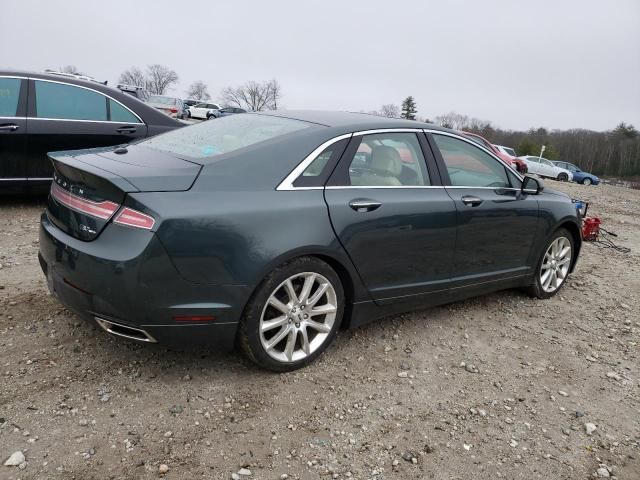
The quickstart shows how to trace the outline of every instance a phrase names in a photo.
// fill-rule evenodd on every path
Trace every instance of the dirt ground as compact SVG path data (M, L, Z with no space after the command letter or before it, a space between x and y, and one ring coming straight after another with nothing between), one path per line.
M37 260L37 230L44 199L0 199L0 463L19 450L26 457L20 466L0 466L1 479L230 479L423 479L533 479L640 478L640 191L610 186L585 187L548 181L547 185L592 202L591 213L602 216L604 227L618 234L617 243L632 249L628 255L586 243L575 273L558 296L546 301L535 300L518 291L508 291L432 309L395 316L357 330L341 332L335 344L315 364L294 373L271 374L247 365L238 355L168 351L161 346L133 344L108 335L74 316L48 294Z

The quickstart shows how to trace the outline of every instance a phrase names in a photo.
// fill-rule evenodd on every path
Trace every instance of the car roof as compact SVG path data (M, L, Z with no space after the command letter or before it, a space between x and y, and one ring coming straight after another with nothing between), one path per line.
M370 114L341 111L297 110L279 110L277 111L268 111L258 112L259 114L283 117L331 127L337 127L347 130L360 130L390 128L425 128L460 134L452 130L417 121L384 117Z
M28 78L36 80L46 80L84 87L104 94L118 101L128 107L133 109L147 124L171 126L184 126L179 122L171 118L120 89L111 87L99 82L79 79L71 76L49 73L9 70L0 70L0 76L16 77L21 78Z

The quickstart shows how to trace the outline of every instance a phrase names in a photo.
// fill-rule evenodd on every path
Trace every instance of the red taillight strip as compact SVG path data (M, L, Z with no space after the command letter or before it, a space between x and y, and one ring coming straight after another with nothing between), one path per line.
M105 220L110 219L120 206L120 205L110 201L95 202L75 195L63 189L56 184L52 182L51 191L52 197L60 203L73 210L98 218Z
M131 208L124 207L117 215L114 219L114 223L148 230L152 229L155 223L155 219L149 215L147 215Z

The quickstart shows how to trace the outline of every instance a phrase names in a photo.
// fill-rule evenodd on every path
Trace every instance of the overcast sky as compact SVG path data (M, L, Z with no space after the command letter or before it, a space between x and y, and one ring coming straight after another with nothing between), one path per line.
M0 21L0 68L39 70L71 64L83 72L114 85L123 69L160 62L177 71L181 80L173 92L181 97L192 80L205 80L215 100L222 88L249 80L278 79L283 89L282 106L293 109L373 110L386 103L399 103L409 94L416 98L419 116L432 118L449 110L488 120L503 128L524 129L531 127L610 129L622 120L640 127L640 0L539 0L528 2L505 0L464 1L338 0L257 1L157 0L110 1L104 0L3 0Z

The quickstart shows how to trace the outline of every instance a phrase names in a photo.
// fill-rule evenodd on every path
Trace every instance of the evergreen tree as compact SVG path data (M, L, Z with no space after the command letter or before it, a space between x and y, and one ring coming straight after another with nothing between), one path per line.
M401 118L412 120L416 120L417 106L413 97L409 95L402 103L402 109Z

